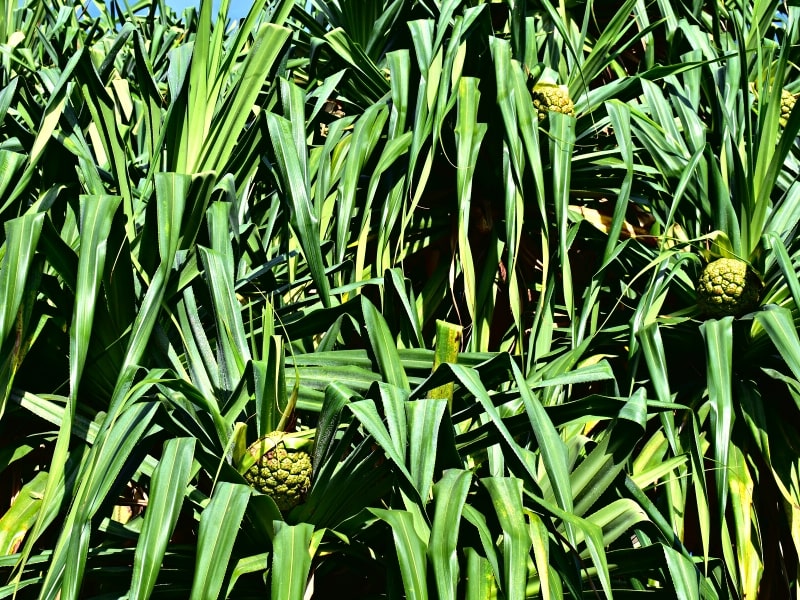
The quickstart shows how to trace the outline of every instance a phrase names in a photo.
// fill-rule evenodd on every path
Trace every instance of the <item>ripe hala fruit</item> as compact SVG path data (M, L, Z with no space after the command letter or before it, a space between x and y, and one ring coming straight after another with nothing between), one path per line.
M793 93L786 89L782 89L780 97L780 107L779 120L781 125L785 127L798 97L800 94ZM750 82L750 89L756 102L758 102L760 97L758 83Z
M538 117L541 122L547 116L548 112L558 112L569 115L574 115L574 104L570 98L567 86L540 82L534 85L532 92L533 103L538 112Z
M780 117L781 123L785 126L787 121L796 102L797 96L785 89L781 92L781 110Z

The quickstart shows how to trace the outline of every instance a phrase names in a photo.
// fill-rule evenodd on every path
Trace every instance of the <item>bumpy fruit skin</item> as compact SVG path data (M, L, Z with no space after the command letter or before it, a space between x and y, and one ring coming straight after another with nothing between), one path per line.
M783 89L781 96L781 113L780 118L783 125L785 125L796 102L796 96L787 90Z
M702 312L712 317L738 316L757 308L762 285L758 277L748 266L745 262L737 259L721 258L708 264L704 269L698 281L696 290L698 299L698 304Z
M295 450L287 446L283 440L285 434L281 432L273 432L266 436L266 445L258 442L247 449L258 461L244 473L245 480L254 488L272 497L281 512L290 510L303 501L310 486L312 470L311 456L303 450ZM258 453L267 450L259 458Z
M541 122L546 117L548 112L558 112L569 115L574 115L574 105L569 96L568 87L551 84L539 83L534 86L532 91L533 103L538 112L538 118Z

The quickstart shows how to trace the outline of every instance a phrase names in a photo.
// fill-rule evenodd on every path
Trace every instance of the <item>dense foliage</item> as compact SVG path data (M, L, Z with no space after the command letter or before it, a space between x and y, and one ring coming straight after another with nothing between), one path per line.
M787 598L800 596L800 190L798 8L777 1L257 0L242 21L228 20L226 0L215 15L210 0L177 16L162 0L103 5L31 0L4 3L0 23L0 525L0 598L429 598ZM281 459L294 452L311 461L313 478L281 504L246 483L278 453L265 439L281 439ZM753 286L730 316L698 303L698 280L706 265L720 258Z

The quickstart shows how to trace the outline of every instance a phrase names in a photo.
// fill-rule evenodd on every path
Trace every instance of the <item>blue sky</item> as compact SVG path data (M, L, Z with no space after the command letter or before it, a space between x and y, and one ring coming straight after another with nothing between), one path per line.
M229 5L228 17L232 20L244 18L252 4L252 0L230 0ZM192 6L199 7L201 0L166 0L166 2L179 16L185 8ZM220 4L220 0L212 0L213 14L215 18ZM89 3L89 14L96 14L93 3ZM120 2L120 6L125 6L125 2ZM104 0L94 0L99 3ZM20 4L24 0L19 0ZM129 4L134 4L134 2L129 2Z
M229 11L229 18L234 19L243 18L246 14L252 3L247 0L230 0ZM185 8L191 6L199 6L200 0L167 0L167 2L178 14ZM214 13L218 8L219 4L219 0L213 0Z

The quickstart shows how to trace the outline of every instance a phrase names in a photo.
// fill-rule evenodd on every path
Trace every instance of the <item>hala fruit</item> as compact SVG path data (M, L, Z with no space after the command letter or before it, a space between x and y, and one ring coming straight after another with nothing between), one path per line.
M783 89L781 95L781 110L780 117L781 123L785 126L786 123L796 102L796 96L787 90Z
M294 433L285 433L281 431L273 431L249 446L245 454L239 460L238 467L247 483L257 490L271 497L281 511L288 511L303 502L311 484L312 462L310 451L313 441L310 436L314 431L305 431Z
M757 307L762 286L760 279L744 261L738 259L720 258L706 265L701 274L696 288L699 308L706 314L712 317L737 316L751 311Z
M547 116L548 112L558 112L569 115L574 115L574 105L569 95L567 86L544 83L537 83L532 90L533 103L538 112L538 117L541 122Z

